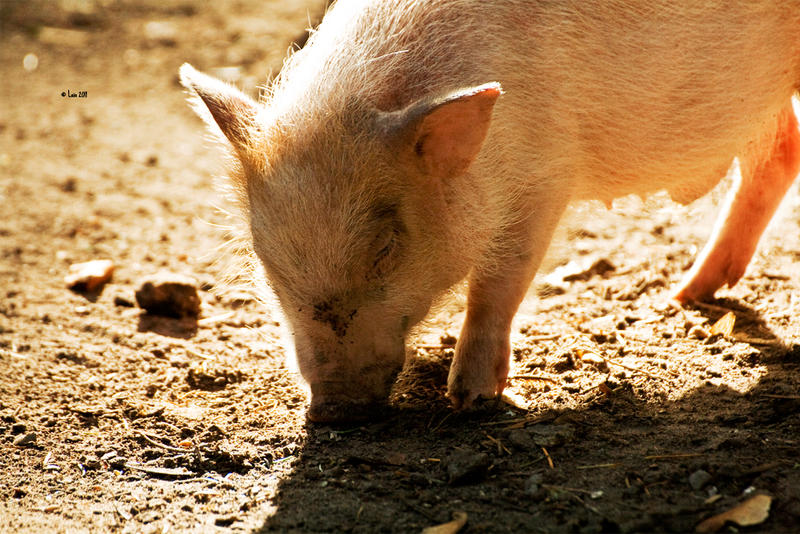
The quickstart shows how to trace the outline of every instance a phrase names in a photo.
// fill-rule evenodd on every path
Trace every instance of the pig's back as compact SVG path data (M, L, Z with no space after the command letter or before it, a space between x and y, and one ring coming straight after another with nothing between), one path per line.
M346 0L336 5L307 47L292 57L275 89L273 112L311 116L344 107L350 98L365 98L381 109L398 109L417 99L491 81L500 81L506 94L499 100L488 140L475 169L494 176L529 174L533 179L560 179L581 197L602 198L667 188L680 200L689 200L705 192L724 172L732 158L772 131L774 118L800 84L800 0L735 1L723 3L701 0L637 2L621 1L573 2L452 0Z
M608 199L626 193L641 193L663 188L670 189L677 200L689 201L706 192L723 175L735 155L758 148L758 140L772 136L777 115L800 85L800 2L627 2L637 8L624 10L625 2L576 3L577 12L541 23L542 63L534 69L546 80L552 80L555 120L564 125L562 146L569 146L576 158L577 172L583 182L577 189L587 197ZM538 100L543 107L551 106L546 100Z

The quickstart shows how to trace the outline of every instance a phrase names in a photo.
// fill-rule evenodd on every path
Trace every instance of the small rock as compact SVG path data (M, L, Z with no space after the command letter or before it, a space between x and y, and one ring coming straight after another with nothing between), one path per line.
M160 512L153 510L149 510L142 513L137 516L137 520L142 523L150 523L161 519L162 515Z
M122 456L115 456L106 461L111 469L122 469L127 462L127 458Z
M12 425L11 429L11 433L14 435L20 434L26 431L27 429L26 425L23 423L16 423Z
M600 355L589 352L585 352L581 357L581 362L593 365L599 372L608 372L609 368L607 363Z
M593 336L605 334L609 334L615 331L619 322L618 318L611 314L597 317L585 322L580 325L581 329L587 332L591 332Z
M178 33L176 28L172 23L164 21L149 21L144 25L143 32L146 39L152 43L164 46L175 46L177 43L177 37Z
M562 445L574 437L575 432L573 427L569 425L538 425L531 428L531 436L536 445L546 447L556 447Z
M687 332L689 330L694 326L703 325L707 323L708 319L702 316L698 315L693 315L685 315L684 328Z
M454 336L450 334L445 334L440 337L440 342L442 345L449 346L455 346L457 343L457 337Z
M690 338L701 340L705 339L709 337L709 332L703 327L699 325L694 325L689 331L687 335Z
M215 391L223 389L229 384L241 382L244 378L244 374L238 370L230 370L220 366L200 365L196 365L189 368L186 379L187 383L194 389L201 389L211 391Z
M487 474L491 461L488 455L484 453L477 453L466 450L456 450L448 460L447 469L449 483L453 485L466 484L478 482L482 480Z
M512 445L521 450L530 450L535 449L536 445L528 432L524 429L513 429L508 434L508 440Z
M151 498L148 502L148 508L153 509L162 508L168 505L168 503L165 499L161 498Z
M552 365L553 370L558 373L563 373L569 370L576 368L576 361L574 357L571 352L566 351L556 355L560 359Z
M65 192L75 192L77 189L77 178L73 177L70 177L60 184L60 188Z
M711 481L712 477L713 476L704 470L698 470L689 475L689 482L692 488L697 491L703 488L707 484Z
M581 361L585 363L589 363L595 365L600 365L605 361L602 357L597 354L590 352L585 352L580 356Z
M546 298L558 295L562 295L566 293L568 289L567 285L563 283L559 284L552 281L544 281L536 285L537 296L541 298Z
M14 439L13 444L20 447L35 444L37 438L36 433L32 432L23 434Z
M563 277L563 280L567 282L578 281L585 281L594 276L603 276L616 270L616 267L608 260L604 258L600 258L594 262L591 266L582 270L568 274Z
M200 312L201 304L196 281L189 277L172 273L159 273L142 281L135 293L135 297L138 305L149 313L156 315L161 315L173 317L197 317Z
M94 260L86 262L74 264L69 267L70 272L64 279L68 288L74 291L91 293L96 291L111 279L115 266L111 260Z
M540 486L544 479L543 475L539 473L534 473L525 481L524 490L527 495L532 496L537 495L541 489Z
M135 303L129 297L122 295L116 295L113 300L114 306L125 307L134 307Z
M235 522L239 520L239 517L236 515L231 515L227 516L217 517L214 522L216 526L221 527L229 527Z
M80 462L84 467L85 469L89 470L93 470L98 469L102 467L102 463L97 456L93 454L89 454L80 458Z

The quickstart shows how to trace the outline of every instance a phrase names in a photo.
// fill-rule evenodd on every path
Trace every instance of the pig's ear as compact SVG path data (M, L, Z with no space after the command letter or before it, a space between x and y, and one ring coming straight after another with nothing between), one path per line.
M385 132L394 143L399 142L422 166L430 175L446 179L465 172L479 152L488 131L494 105L502 90L499 83L489 83L479 86L460 90L440 98L421 100L400 111L387 114L382 120Z
M258 104L252 99L234 87L208 75L202 73L193 68L190 64L184 63L180 69L180 80L183 86L197 97L193 99L193 107L198 114L214 132L217 127L241 156L248 152L252 146L252 135L255 128L255 121L258 110Z

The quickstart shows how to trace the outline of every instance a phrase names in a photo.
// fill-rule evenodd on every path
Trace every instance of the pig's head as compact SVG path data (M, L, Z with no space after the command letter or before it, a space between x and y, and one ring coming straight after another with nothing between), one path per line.
M405 339L411 327L425 317L434 298L466 275L479 252L482 193L469 177L468 168L478 154L488 129L494 103L501 92L498 84L490 84L418 101L396 111L381 111L354 97L340 106L310 104L300 111L281 111L254 101L235 89L184 65L181 71L182 83L196 95L195 106L213 130L219 130L231 145L237 164L233 177L249 220L254 250L293 330L299 369L313 392L309 418L315 422L363 419L384 402L405 358Z

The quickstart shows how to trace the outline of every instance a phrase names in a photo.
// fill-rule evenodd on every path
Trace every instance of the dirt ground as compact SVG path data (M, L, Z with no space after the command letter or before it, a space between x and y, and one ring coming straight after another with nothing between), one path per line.
M228 206L211 184L224 168L221 153L209 144L176 79L184 60L236 83L251 93L279 68L288 47L321 15L324 1L248 0L220 2L104 0L0 1L0 489L0 532L412 532L467 516L461 532L684 532L758 494L772 497L769 513L749 527L724 526L723 531L796 532L800 523L800 184L796 182L744 279L713 302L683 309L670 304L667 296L709 233L724 187L687 208L662 199L620 199L611 211L595 205L578 206L565 223L548 268L541 273L515 323L509 400L486 403L471 413L453 413L444 397L447 368L463 316L463 298L455 294L420 330L411 345L413 355L392 396L392 412L382 421L356 426L309 425L305 420L308 393L285 362L280 317L258 302L249 287L222 283L230 269ZM145 315L133 300L140 278L165 270L196 278L203 303L199 321ZM116 263L112 281L94 295L70 291L63 282L71 263L106 258ZM714 324L731 311L735 321L732 332Z

